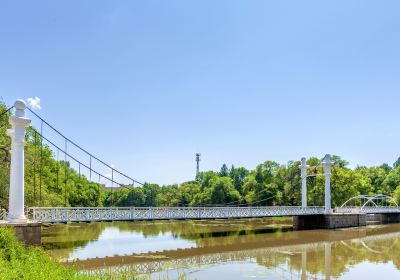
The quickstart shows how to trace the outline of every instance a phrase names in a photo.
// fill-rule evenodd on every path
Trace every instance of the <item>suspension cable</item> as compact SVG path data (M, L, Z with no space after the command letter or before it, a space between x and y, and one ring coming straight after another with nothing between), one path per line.
M105 166L111 169L114 169L114 171L122 176L143 186L144 184L134 179L118 170L115 169L110 165L105 162L92 154L83 148L75 142L68 138L53 126L28 107L27 108L28 110L39 119L64 139L85 153Z
M61 150L57 149L57 166L56 164L57 175L56 179L57 191L59 191L59 151Z
M14 108L14 106L12 106L10 107L0 114L0 118L4 115L8 113L8 112Z
M68 143L66 139L65 141L64 160L64 200L65 208L67 205L67 190L68 174L68 170L67 161L68 157L67 150L68 147L67 146Z
M43 164L43 130L43 120L41 123L41 129L40 136L41 134L40 146L41 144L40 151L40 174L39 181L40 191L39 189L40 195L39 194L40 200L40 205L42 205L42 182Z
M42 135L43 140L44 140L50 144L55 148L58 149L65 154L65 163L67 163L68 158L72 159L73 160L77 163L89 170L91 168L90 167L73 156L66 151L68 147L67 146L68 141L65 141L65 149L60 148L60 147L50 140L44 136ZM92 169L92 173L99 175L102 178L109 181L110 182L122 187L125 186L125 185L118 182L104 175L103 175L95 170ZM67 164L65 164L65 171L67 174L66 178L68 177ZM115 168L114 170L113 168L114 172L116 172ZM136 183L138 183L137 180Z
M34 131L34 162L33 166L34 170L33 176L34 186L34 201L36 201L36 173L37 157L37 133L35 129Z

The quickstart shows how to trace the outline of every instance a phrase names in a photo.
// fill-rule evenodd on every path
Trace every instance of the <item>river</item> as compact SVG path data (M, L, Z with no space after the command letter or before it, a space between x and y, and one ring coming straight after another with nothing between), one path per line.
M155 279L217 279L221 280L248 279L400 279L400 224L370 226L363 228L357 228L334 230L321 230L293 231L290 219L264 219L217 220L201 221L159 221L78 223L49 225L42 229L42 238L43 246L53 258L60 262L77 267L82 273L93 274L104 271L110 271L116 275L127 271Z

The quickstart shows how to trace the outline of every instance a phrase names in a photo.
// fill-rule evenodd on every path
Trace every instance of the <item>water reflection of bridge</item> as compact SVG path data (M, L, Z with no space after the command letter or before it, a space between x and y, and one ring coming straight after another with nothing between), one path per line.
M107 273L120 274L132 273L139 274L149 274L169 270L190 269L211 265L245 261L253 261L266 266L277 273L289 273L283 264L289 265L290 258L297 258L298 263L294 270L290 269L291 276L306 279L312 274L307 272L307 257L318 252L324 261L324 265L319 272L328 280L331 276L331 251L345 241L345 245L355 250L369 250L376 254L366 243L383 242L389 242L400 237L399 227L395 227L390 229L383 227L367 231L358 231L350 230L336 231L329 234L325 231L325 238L322 231L310 231L307 237L314 238L319 242L310 242L310 239L306 238L306 243L299 238L293 238L286 240L277 240L273 242L259 242L247 244L233 244L222 246L203 247L159 252L151 252L144 254L125 256L118 256L83 260L72 263L82 269L83 273L88 274ZM313 271L311 279L319 279ZM388 250L394 246L387 246Z

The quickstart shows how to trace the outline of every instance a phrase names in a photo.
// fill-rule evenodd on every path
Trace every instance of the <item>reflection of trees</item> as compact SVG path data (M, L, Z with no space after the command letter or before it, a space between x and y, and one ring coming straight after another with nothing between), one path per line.
M259 257L258 256L256 260L258 264L263 266L271 270L279 266L281 266L288 263L289 259L287 256L288 255L278 254L273 254L275 255L271 255Z
M264 229L269 226L277 224L282 225L282 224L291 225L292 219L277 220L269 218L265 218L263 219L253 219L231 220L199 220L171 221L158 221L128 222L120 222L112 223L121 231L141 233L145 237L152 236L156 236L167 233L171 233L175 236L186 239L194 239L209 235L209 236L221 234L221 236L228 232L253 231L259 229Z
M196 221L192 220L178 221L148 221L126 222L104 222L82 223L60 224L51 225L43 229L42 233L43 247L47 249L60 249L58 248L71 249L63 251L63 258L67 252L71 253L74 248L85 246L89 241L97 240L101 234L106 228L113 227L118 228L119 231L141 234L145 237L157 236L170 233L176 238L180 238L188 240L195 240L198 246L209 246L227 244L231 244L237 242L246 243L246 236L249 238L257 236L261 233L282 231L282 224L289 224L293 221L290 219L278 219L265 218L261 219L225 220L200 220Z
M393 262L397 269L400 269L400 255L393 252L400 251L400 240L397 238L386 238L382 236L383 239L379 239L371 241L362 241L362 239L349 241L341 241L329 243L331 246L330 276L335 277L339 277L348 271L349 267L356 265L363 262L380 263L384 263ZM261 258L257 258L257 263L270 269L278 265L289 264L291 268L300 272L302 269L302 254L298 252L292 255L288 254L282 254L277 257L276 256ZM324 247L319 247L318 249L312 250L307 250L307 272L312 275L326 275L325 258L325 252Z
M293 279L301 276L301 279L328 279L342 276L350 267L365 261L376 262L387 262L387 252L398 249L398 235L387 235L383 236L379 236L380 240L372 241L367 239L362 239L347 241L358 245L354 247L351 245L345 244L341 241L294 245L269 248L245 249L240 251L230 250L226 250L227 247L233 249L230 246L210 247L161 252L156 256L152 253L146 257L145 254L141 254L139 259L134 256L125 256L122 264L120 258L116 257L110 257L99 259L91 259L79 262L79 267L88 270L100 270L106 268L113 272L123 271L127 269L140 273L159 272L169 269L179 269L192 267L223 264L235 261L246 261L250 258L256 260L258 264L284 277L289 276ZM386 250L383 254L383 258L369 258L368 251L371 255L371 247L373 251L381 248ZM349 252L347 250L354 251L365 250L368 252L360 251L359 255Z
M264 248L270 248L274 251L265 255L254 255L258 264L270 269L280 267L290 267L293 271L302 272L302 252L306 252L308 274L314 275L326 275L324 244L329 245L331 250L329 274L333 277L341 277L350 267L366 261L373 263L382 263L393 262L400 270L400 254L392 253L400 251L400 240L396 234L400 230L400 225L395 225L354 230L334 231L293 231L285 232L285 228L272 226L270 219L255 219L253 220L225 220L203 221L158 221L98 223L89 223L61 225L54 225L43 229L44 248L61 250L56 250L61 258L66 258L74 248L84 246L90 241L98 239L103 230L109 227L117 227L120 231L141 234L145 237L154 236L170 233L177 238L195 241L198 248L202 248L206 250L194 250L187 255L216 254L221 253L228 254L240 251L246 251L250 256L253 249ZM319 246L310 246L302 247L302 244L315 244ZM182 258L184 254L175 254L178 258Z
M42 246L46 249L68 248L72 249L78 247L82 247L86 245L89 241L97 240L102 231L107 227L106 223L84 223L79 224L57 224L42 228Z
M43 239L45 243L56 243L87 240L85 241L97 240L102 231L108 227L115 227L122 232L129 232L141 234L145 237L158 236L162 234L170 233L174 236L185 239L194 240L200 238L212 238L217 237L246 235L250 233L265 233L269 227L271 232L276 231L282 231L282 227L272 228L270 226L278 223L272 219L267 218L263 219L231 220L223 220L195 221L191 220L181 221L149 221L127 222L102 222L88 223L56 224L43 229ZM287 219L287 224L290 224L291 219ZM282 221L277 222L282 224Z

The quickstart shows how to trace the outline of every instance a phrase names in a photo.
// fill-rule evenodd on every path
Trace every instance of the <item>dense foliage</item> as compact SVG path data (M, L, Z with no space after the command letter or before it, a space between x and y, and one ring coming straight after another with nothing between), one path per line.
M82 280L100 279L107 280L118 279L125 280L129 279L133 280L138 279L149 279L146 277L136 278L133 272L126 272L116 276L111 274L111 272L102 271L92 276L88 276L80 273L72 267L66 267L52 260L48 254L41 247L32 247L28 248L21 244L16 238L11 228L0 227L0 279L6 280L10 279L11 280L28 279L33 280L67 280L71 279ZM180 279L185 279L181 277Z
M16 239L12 231L3 227L0 230L0 279L50 279L54 280L59 279L92 279L87 277L79 275L74 271L66 268L52 261L48 255L42 250L38 248L33 248L27 249L20 243Z
M96 183L92 182L72 168L69 162L61 160L57 161L53 150L45 143L41 143L40 138L32 127L27 130L25 157L25 193L27 206L198 206L215 205L238 206L252 205L256 206L275 205L300 205L301 183L299 161L291 161L284 165L271 161L267 161L259 165L253 170L248 170L243 167L233 167L229 168L224 164L219 172L209 171L200 173L194 180L177 185L161 186L147 183L142 187L125 187L112 191ZM332 170L332 206L338 206L349 198L361 194L385 194L393 197L400 203L400 159L391 166L386 164L376 167L367 167L361 166L354 169L349 168L347 162L338 156L333 156L335 164ZM10 149L10 139L6 134L9 114L5 114L0 117L0 207L7 208L8 200ZM308 205L324 205L324 177L309 177L308 182ZM319 165L322 159L310 158L307 163L311 166ZM0 113L6 110L5 104L0 104Z

